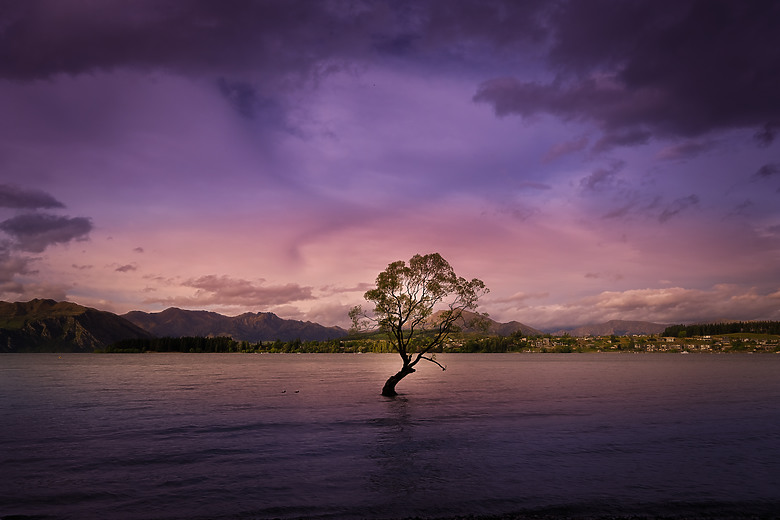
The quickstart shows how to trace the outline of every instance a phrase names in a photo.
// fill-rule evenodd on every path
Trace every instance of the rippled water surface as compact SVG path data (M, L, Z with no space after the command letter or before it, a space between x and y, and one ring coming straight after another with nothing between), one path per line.
M0 355L0 517L15 515L61 518L175 519L192 518L396 518L543 512L552 515L705 515L728 511L780 518L780 355L461 354L439 357L449 367L445 373L430 363L399 384L400 399L385 399L378 394L384 379L401 367L399 358L389 355L327 355L157 354L127 355L50 354L18 355Z

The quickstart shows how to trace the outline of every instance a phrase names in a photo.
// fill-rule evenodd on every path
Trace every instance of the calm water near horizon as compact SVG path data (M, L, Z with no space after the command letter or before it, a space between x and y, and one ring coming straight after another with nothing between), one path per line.
M0 517L149 519L390 518L490 515L515 512L555 516L780 517L780 355L548 354L440 354L446 373L429 363L399 384L400 399L388 399L378 395L384 380L401 366L399 357L387 354L129 354L5 354L0 357Z

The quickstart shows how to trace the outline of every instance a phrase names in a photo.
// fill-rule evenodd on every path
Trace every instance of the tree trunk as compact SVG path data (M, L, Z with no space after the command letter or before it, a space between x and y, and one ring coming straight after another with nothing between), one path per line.
M404 365L400 371L394 375L389 378L386 382L382 390L381 395L388 397L394 397L398 395L395 389L396 385L405 377L409 374L415 372L415 369L408 366Z

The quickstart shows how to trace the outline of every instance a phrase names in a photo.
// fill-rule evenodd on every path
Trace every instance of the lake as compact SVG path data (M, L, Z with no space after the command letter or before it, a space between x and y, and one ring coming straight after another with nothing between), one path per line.
M447 372L428 362L398 385L399 398L389 399L378 395L385 379L400 368L400 357L387 354L114 354L5 354L0 357L0 517L103 519L433 518L504 515L508 518L589 518L638 516L644 518L780 518L780 355L715 354L603 354L440 354Z

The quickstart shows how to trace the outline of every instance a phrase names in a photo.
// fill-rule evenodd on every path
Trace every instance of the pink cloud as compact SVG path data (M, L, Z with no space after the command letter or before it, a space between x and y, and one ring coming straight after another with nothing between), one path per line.
M568 302L543 306L531 306L523 308L517 319L529 325L539 328L597 323L613 320L627 320L648 321L665 324L706 322L721 319L727 320L780 319L780 290L762 292L753 287L747 287L730 284L721 284L708 289L687 289L680 287L649 289L634 289L623 291L608 291Z
M251 307L262 309L296 301L313 299L312 288L303 286L293 283L275 286L258 285L253 282L228 276L207 275L194 279L189 279L180 283L181 287L188 288L195 288L196 292L190 296L165 297L157 299L147 299L148 303L161 303L167 305L187 307L208 306L215 306L228 307L232 306Z

